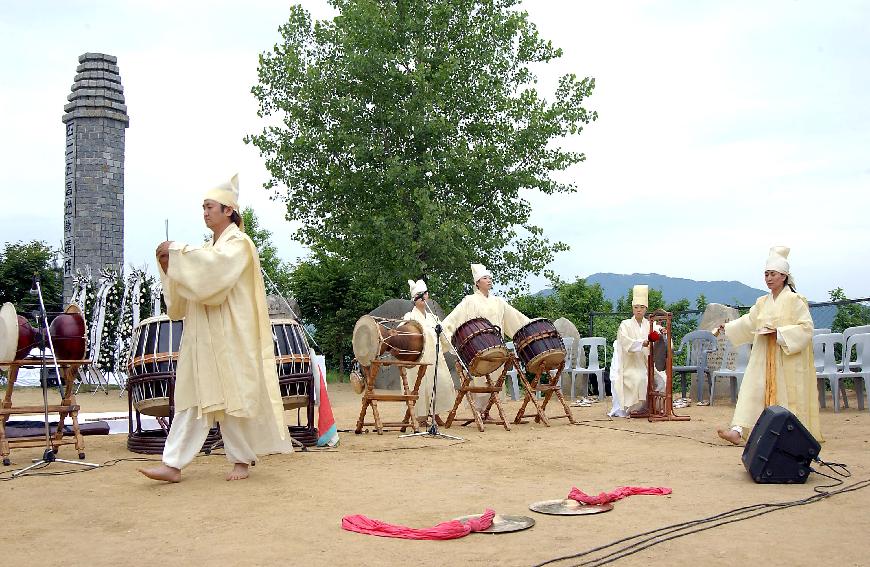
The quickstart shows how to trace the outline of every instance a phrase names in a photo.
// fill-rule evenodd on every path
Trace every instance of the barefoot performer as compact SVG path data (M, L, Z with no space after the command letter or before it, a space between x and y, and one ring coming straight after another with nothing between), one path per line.
M203 215L206 226L213 232L213 239L200 247L165 240L156 251L168 314L172 320L184 319L184 332L178 360L175 385L175 413L163 454L163 465L140 470L146 477L169 482L180 482L182 468L189 464L201 449L211 427L219 421L227 458L234 465L226 477L230 481L247 478L249 465L261 454L292 452L292 445L283 418L283 406L278 387L272 335L258 253L254 244L244 232L238 204L238 177L209 191L204 198Z
M779 405L791 411L819 442L823 441L819 421L819 407L812 347L813 322L809 312L807 299L795 292L794 282L787 259L790 249L786 247L772 247L766 264L764 278L770 293L758 299L749 312L738 319L720 326L718 332L723 330L734 347L749 342L753 343L751 354L741 385L731 428L718 430L719 437L737 445L746 438L766 406Z

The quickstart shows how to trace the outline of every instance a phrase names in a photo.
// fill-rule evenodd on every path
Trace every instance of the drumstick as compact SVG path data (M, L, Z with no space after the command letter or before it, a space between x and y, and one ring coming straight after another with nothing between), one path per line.
M168 241L169 241L168 232L168 219L165 219L165 240Z

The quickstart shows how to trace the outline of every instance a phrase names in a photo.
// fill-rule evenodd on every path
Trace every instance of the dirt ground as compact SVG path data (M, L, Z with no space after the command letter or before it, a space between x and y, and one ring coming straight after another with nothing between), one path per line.
M512 425L510 432L491 425L483 433L466 426L444 431L465 438L461 443L429 438L400 439L397 432L353 434L361 399L345 384L333 384L329 391L341 436L339 449L264 457L246 481L223 481L228 464L222 455L200 456L184 471L184 482L172 486L147 480L135 471L142 463L125 461L105 468L70 475L22 477L0 484L0 512L5 526L0 548L5 565L362 565L532 565L606 544L630 535L758 503L791 501L813 495L813 488L832 482L814 473L805 485L760 485L752 482L740 462L741 449L718 442L714 428L728 423L733 407L726 403L680 410L693 418L688 422L651 423L641 420L608 420L603 403L573 410L579 426L558 419L550 429L536 424ZM668 541L615 562L621 565L870 565L870 489L862 489ZM513 534L473 534L453 541L413 541L375 537L341 530L342 515L357 514L412 527L427 527L458 516L482 512L489 506L500 514L533 516L536 526ZM854 394L850 392L851 408L834 414L830 406L822 411L823 459L850 465L851 482L870 479L870 412L856 410ZM624 485L672 487L671 496L634 496L621 501L608 513L584 516L546 516L528 511L531 502L565 497L573 486L594 494ZM85 437L87 460L101 463L114 459L144 457L126 451L126 435ZM126 411L126 400L114 394L79 394L82 412ZM13 468L20 468L42 454L40 449L18 449L12 449ZM17 406L41 403L40 390L22 389L12 398ZM403 412L399 404L382 404L382 414L398 418ZM75 449L64 445L58 457L76 459ZM61 471L76 468L56 463L46 470ZM509 416L516 414L519 402L507 402ZM554 563L559 566L580 564L583 558Z

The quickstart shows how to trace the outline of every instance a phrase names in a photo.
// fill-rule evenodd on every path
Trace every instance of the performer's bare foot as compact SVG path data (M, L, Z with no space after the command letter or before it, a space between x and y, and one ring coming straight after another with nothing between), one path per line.
M226 479L228 481L236 480L240 480L248 478L249 474L249 465L246 463L235 463L232 470L227 474Z
M164 464L159 466L150 468L141 468L137 470L147 477L154 480L163 481L173 483L177 483L181 481L181 470Z
M728 441L734 445L738 445L741 443L742 439L741 435L736 431L732 429L718 429L718 436L724 440Z

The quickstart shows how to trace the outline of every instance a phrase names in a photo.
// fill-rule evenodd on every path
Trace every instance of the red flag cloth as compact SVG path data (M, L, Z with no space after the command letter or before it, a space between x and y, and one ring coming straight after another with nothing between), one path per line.
M342 518L342 526L344 530L384 537L423 540L447 540L463 537L470 533L484 530L490 527L495 513L492 509L487 509L480 518L472 518L464 522L453 520L440 523L430 528L416 529L403 526L390 524L361 515L350 515Z
M603 492L596 496L590 496L585 493L576 487L572 487L568 497L584 504L591 505L597 505L604 504L620 500L628 496L637 495L667 495L672 493L671 488L661 487L618 487L614 490L610 492Z

